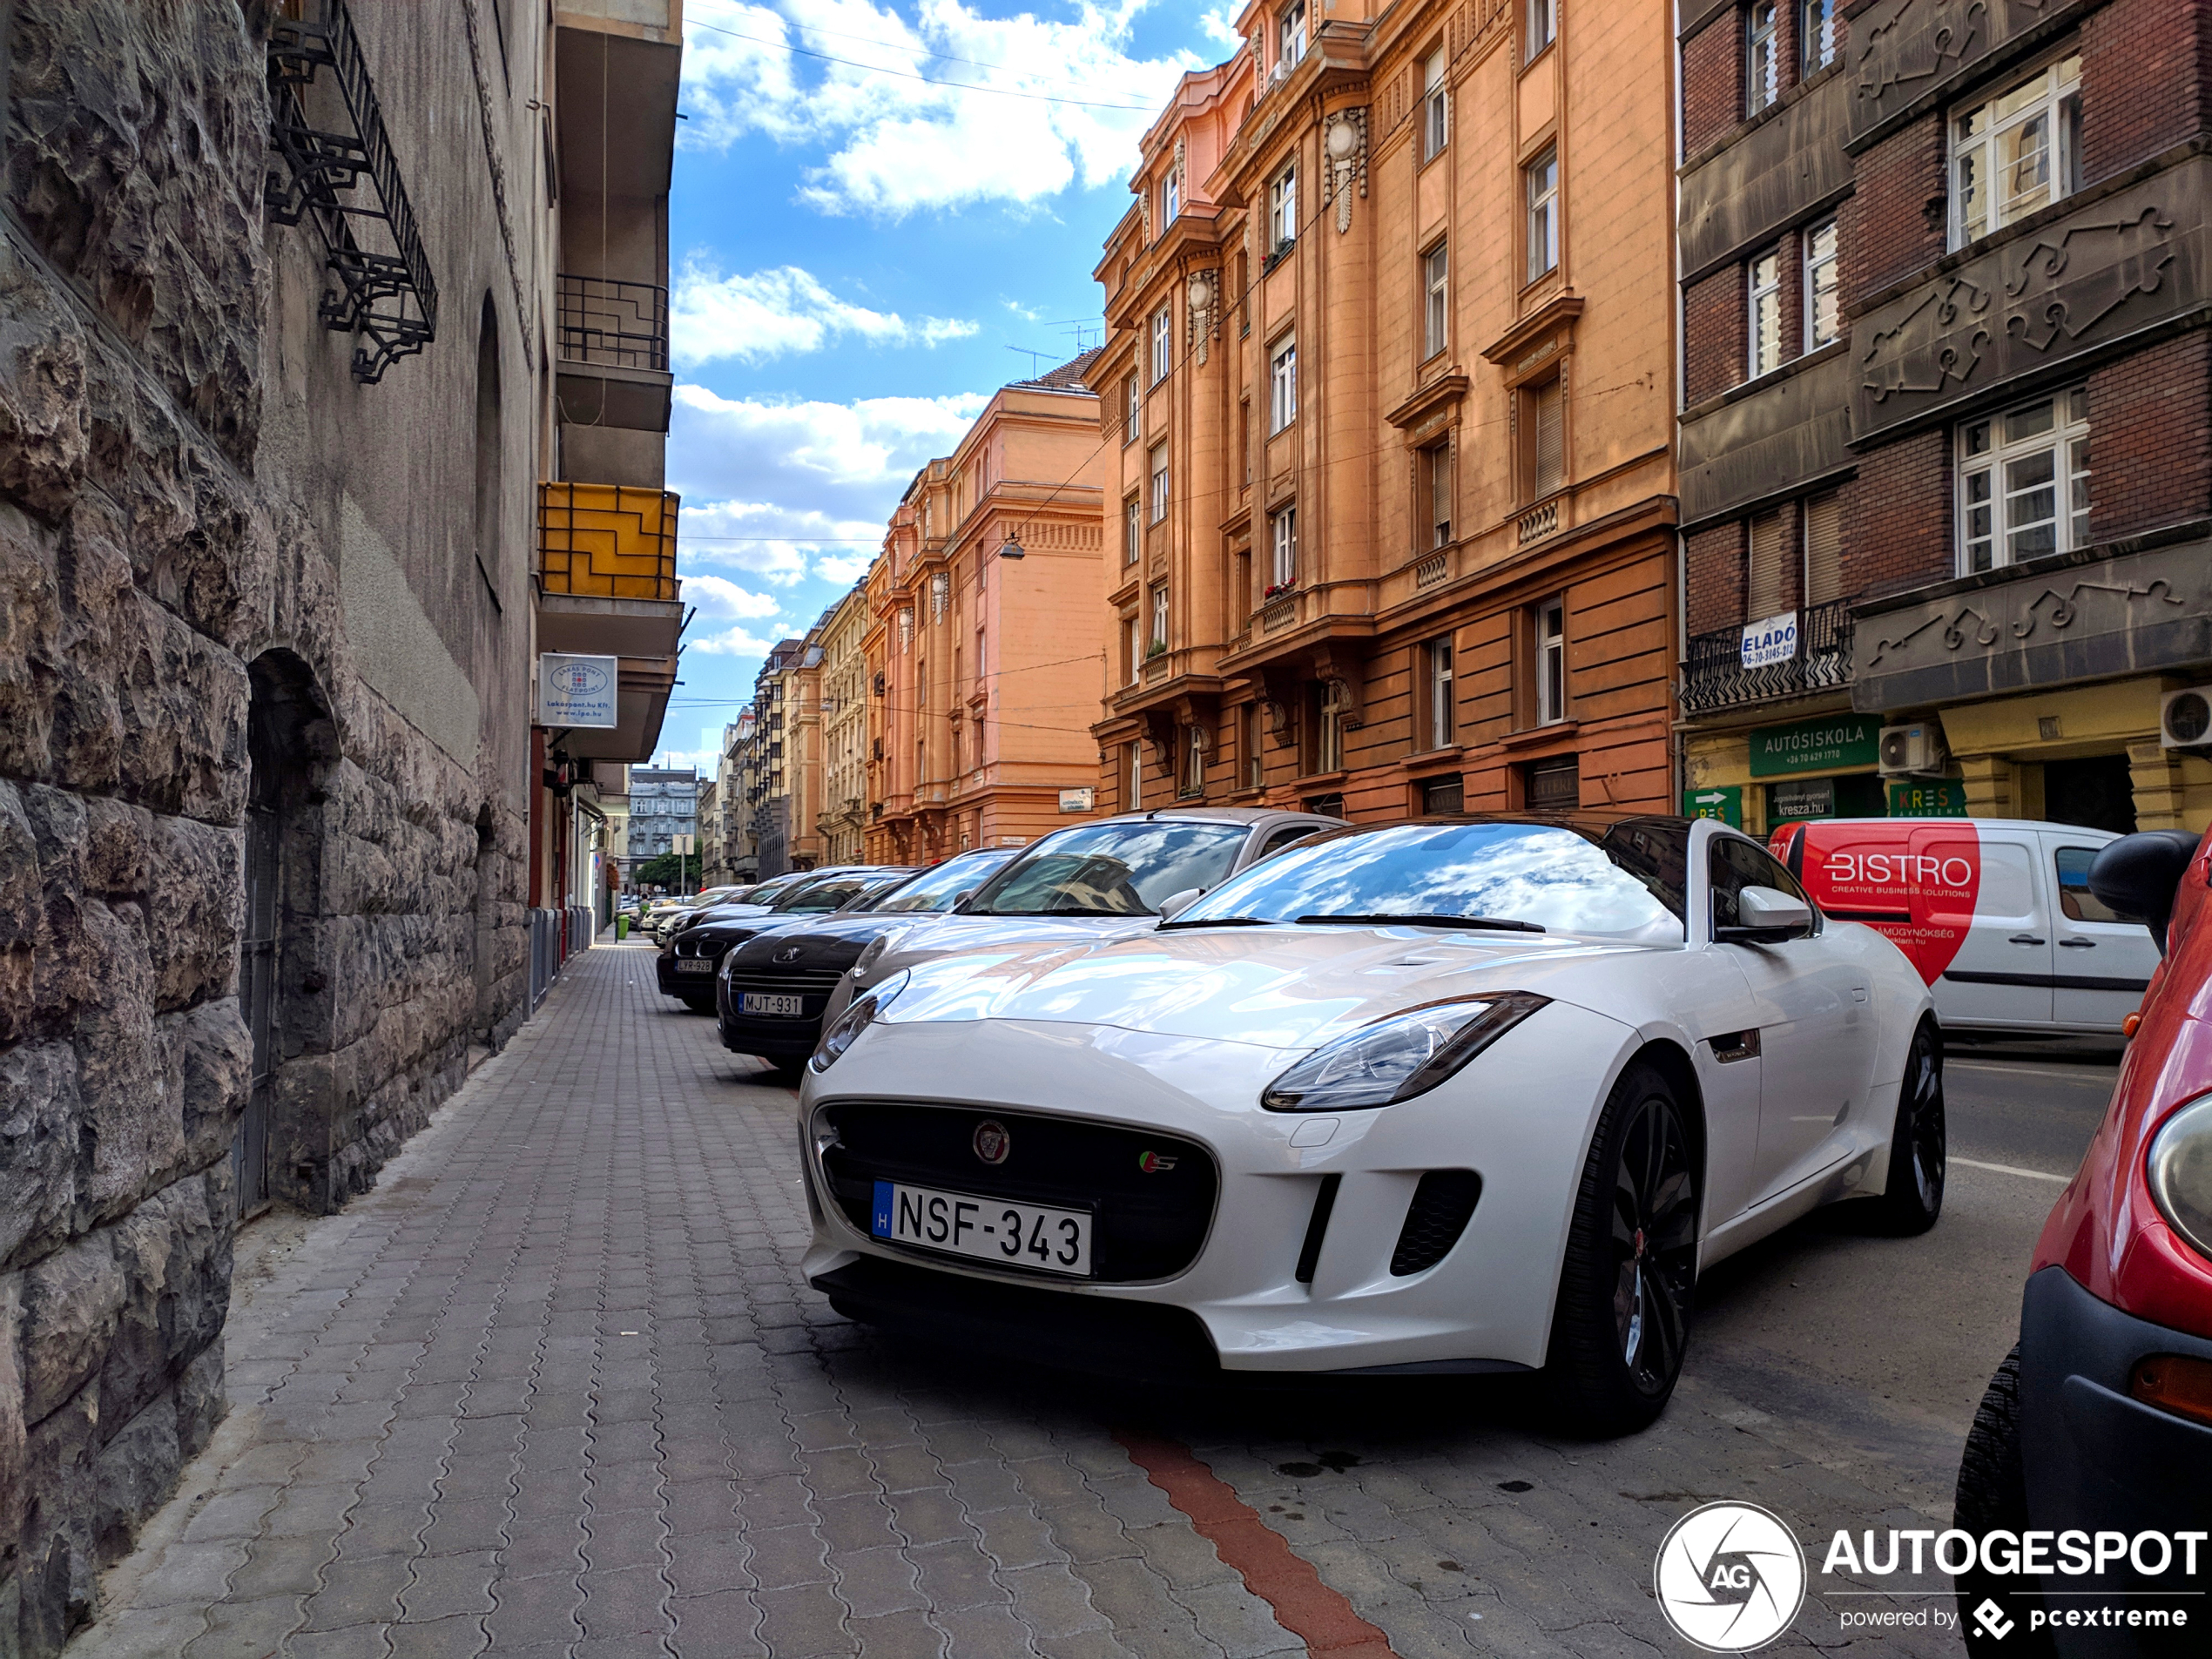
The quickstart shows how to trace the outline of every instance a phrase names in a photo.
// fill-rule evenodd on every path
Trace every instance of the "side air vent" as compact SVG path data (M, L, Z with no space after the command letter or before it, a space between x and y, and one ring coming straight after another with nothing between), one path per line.
M1433 1170L1424 1174L1420 1180L1390 1264L1391 1275L1403 1278L1423 1272L1442 1260L1458 1241L1474 1211L1481 1188L1480 1177L1471 1170Z
M1315 1276L1319 1254L1341 1180L1341 1174L1331 1173L1321 1177L1310 1219L1295 1271L1296 1281L1301 1284L1311 1285Z

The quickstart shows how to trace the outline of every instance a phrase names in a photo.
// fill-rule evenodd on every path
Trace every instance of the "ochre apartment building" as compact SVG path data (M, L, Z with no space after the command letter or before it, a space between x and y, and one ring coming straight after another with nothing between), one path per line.
M877 616L867 644L878 664L870 685L881 707L871 724L871 795L866 854L872 862L927 863L972 847L1022 844L1092 809L1097 674L1096 615L1104 462L1088 354L1042 376L1000 388L953 453L921 469L894 513L866 591Z
M1243 13L1244 46L1223 65L1189 77L1143 141L1132 206L1099 262L1109 333L1092 375L1108 439L1105 716L1096 725L1102 806L1189 801L1299 803L1365 820L1467 809L1673 806L1670 691L1677 637L1673 524L1672 99L1664 9L1618 3L1342 3L1331 12L1285 0Z
M1689 641L1683 690L1690 802L1760 833L1791 818L1903 813L2035 817L2122 831L2212 822L2206 691L2212 687L2212 337L2207 327L2207 203L2212 197L2212 10L2201 0L2052 0L2036 5L1710 0L1681 7L1683 303L1686 380L1681 456Z

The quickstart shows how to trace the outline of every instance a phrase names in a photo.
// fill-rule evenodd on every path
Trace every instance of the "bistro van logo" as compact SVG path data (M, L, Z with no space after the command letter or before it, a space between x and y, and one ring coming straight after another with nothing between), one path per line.
M1788 1629L1804 1603L1807 1573L1802 1549L1786 1525L1770 1513L1755 1505L1723 1501L1704 1505L1677 1520L1661 1544L1655 1567L1655 1593L1664 1616L1677 1634L1699 1649L1716 1653L1743 1653L1767 1644Z

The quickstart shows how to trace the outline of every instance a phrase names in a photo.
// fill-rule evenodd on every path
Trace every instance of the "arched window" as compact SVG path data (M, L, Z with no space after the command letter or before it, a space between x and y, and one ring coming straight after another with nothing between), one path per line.
M504 567L500 536L502 512L502 435L497 312L489 292L482 303L476 364L474 528L475 556L482 578L496 610L502 608L499 577Z

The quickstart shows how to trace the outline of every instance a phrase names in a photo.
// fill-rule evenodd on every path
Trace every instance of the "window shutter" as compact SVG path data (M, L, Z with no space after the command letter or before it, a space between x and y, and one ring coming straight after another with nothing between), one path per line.
M1840 563L1842 549L1840 495L1834 492L1810 498L1805 504L1805 603L1809 607L1831 603L1842 597L1843 586Z
M1556 492L1563 484L1563 411L1561 383L1555 380L1534 392L1535 431L1534 435L1534 498L1541 499Z
M1778 614L1785 606L1784 552L1788 520L1786 508L1757 516L1750 521L1749 567L1747 587L1747 620L1759 620Z

